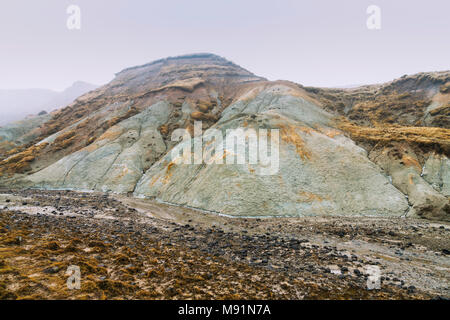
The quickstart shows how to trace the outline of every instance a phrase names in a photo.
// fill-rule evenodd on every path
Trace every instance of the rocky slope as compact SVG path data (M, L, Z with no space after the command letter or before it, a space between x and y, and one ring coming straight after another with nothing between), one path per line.
M47 89L24 89L8 90L2 89L0 92L0 108L2 111L2 116L0 120L0 126L2 127L12 122L20 120L30 115L36 114L43 110L44 110L41 106L52 99L58 92Z
M45 89L29 89L7 90L0 90L0 108L2 111L2 116L0 119L0 126L3 127L12 122L19 121L31 115L36 115L42 111L49 112L64 107L81 95L97 88L97 86L81 81L77 81L61 92ZM1 133L3 128L0 128L0 133Z
M426 73L404 77L387 84L348 89L330 89L310 88L285 81L269 82L220 57L210 54L198 54L164 59L121 71L112 82L78 98L70 105L54 114L34 132L33 138L14 149L3 148L0 165L1 183L7 187L34 187L48 189L92 190L132 194L137 197L148 197L174 204L235 216L298 216L321 215L412 216L448 220L450 215L449 195L450 139L449 120L450 72ZM271 142L279 153L279 165L273 174L261 174L268 170L267 164L258 163L237 165L215 164L182 164L172 157L173 147L182 148L200 141L203 136L194 131L194 123L201 120L204 141L212 141L213 128L224 132L228 129L243 128L236 137L243 139L236 151L224 149L223 158L250 151L245 139L250 129L278 130L279 137ZM195 138L178 143L171 140L171 135L177 128L186 128ZM202 152L207 155L210 146L205 143Z

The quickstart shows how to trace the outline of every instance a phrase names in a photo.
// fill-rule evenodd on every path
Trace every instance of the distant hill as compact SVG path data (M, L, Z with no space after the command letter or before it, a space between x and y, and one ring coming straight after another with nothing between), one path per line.
M0 90L0 126L16 121L21 120L30 115L35 115L42 111L49 112L67 105L75 99L85 93L97 88L97 86L85 82L77 81L73 85L61 92L45 89L28 89L6 90Z

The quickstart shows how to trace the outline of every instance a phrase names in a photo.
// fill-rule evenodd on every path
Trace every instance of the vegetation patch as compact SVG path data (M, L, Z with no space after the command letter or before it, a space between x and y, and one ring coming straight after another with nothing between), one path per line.
M43 143L38 145L34 145L26 149L26 150L13 155L5 159L0 162L0 176L6 173L7 174L12 175L16 173L23 173L27 172L31 170L31 164L40 154L46 147L49 143Z
M450 153L450 129L431 127L414 127L394 126L372 127L366 127L360 126L350 123L347 121L341 121L340 128L351 135L352 139L361 142L367 142L376 143L380 142L385 143L404 141L409 143L434 147L440 150L449 157Z
M281 126L281 128L280 135L282 140L288 144L294 145L296 149L297 154L299 155L302 160L307 160L311 158L311 154L309 150L306 148L304 140L302 138L296 131L297 127L289 125L287 126Z

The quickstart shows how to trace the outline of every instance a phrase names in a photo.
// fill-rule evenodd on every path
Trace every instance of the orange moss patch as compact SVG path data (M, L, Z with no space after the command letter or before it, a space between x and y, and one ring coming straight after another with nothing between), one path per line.
M297 127L290 125L286 126L281 126L281 132L280 130L281 138L285 143L292 144L296 147L296 151L303 161L311 158L311 154L310 153L306 148L304 141L296 131Z
M127 256L123 254L120 254L116 256L115 261L116 263L121 264L129 264L130 262L130 258Z
M13 300L17 299L17 295L13 292L9 290L7 286L7 282L3 281L1 281L0 284L0 300Z
M170 172L170 171L175 164L174 162L170 162L167 168L166 172Z
M110 128L116 124L133 116L139 113L139 112L135 107L131 107L124 115L118 117L114 117L107 121L103 126L105 130L109 129Z
M201 112L206 113L214 108L217 104L217 102L215 101L199 101L197 105L197 109Z
M204 104L201 104L197 105L198 110L201 112L205 113L209 111L209 106Z
M446 83L440 87L440 92L443 93L450 93L450 81Z
M149 184L150 187L153 187L155 183L159 180L159 178L156 174L151 180Z
M172 169L175 165L175 163L174 162L170 162L167 167L166 170L165 174L162 180L163 183L166 184L168 183L170 179L173 174L173 170ZM151 186L152 185L156 182L156 180L152 180Z
M449 117L450 117L450 104L447 104L434 109L429 112L430 115L435 116L442 113Z
M54 151L62 150L65 149L74 143L76 136L76 131L73 130L63 133L56 138L50 148Z
M421 119L427 106L431 103L431 101L422 99L407 92L400 94L393 93L391 94L378 96L373 100L362 101L354 106L348 115L351 120L357 120L364 119L369 120L372 125L378 126L382 123L391 123L408 124L402 119L401 115L406 114L410 117L413 117L417 119Z
M9 157L0 162L0 176L4 173L8 173L11 175L15 173L23 173L31 170L31 163L37 158L42 151L49 143L43 143L39 145L34 145L28 148L24 151L20 152Z
M46 248L54 251L59 249L59 244L55 241L50 241L52 242L48 242L46 246Z
M98 288L99 288L104 291L105 295L109 297L113 297L121 295L128 294L132 293L134 291L135 287L126 283L121 281L110 280L106 279L108 280L101 281L97 283Z
M370 127L363 127L352 124L344 120L339 126L343 130L349 133L353 139L359 141L380 142L403 141L426 145L438 145L446 152L450 152L450 129L427 127L404 127L400 126Z
M97 140L97 141L106 140L112 141L119 137L123 133L123 129L122 129L118 127L115 127L111 128L102 134Z
M75 136L76 132L74 130L70 130L70 131L65 132L61 134L55 139L55 143L57 143L63 141L72 137Z
M21 151L17 148L14 148L12 149L7 152L6 151L6 156L10 156L20 152Z
M324 134L330 138L333 138L337 136L342 134L342 132L338 130L334 129L324 128L325 129L320 129L320 132Z
M434 109L429 112L429 115L433 117L430 124L431 126L447 128L450 128L450 103L446 104Z
M169 132L169 127L166 123L165 125L160 126L159 130L161 134L162 135L164 136L168 134Z
M15 144L9 141L1 141L4 139L0 139L0 158L1 157L7 156L10 151L10 150L14 149L15 145Z
M190 124L186 126L186 129L189 133L192 138L194 135L194 126L191 124Z

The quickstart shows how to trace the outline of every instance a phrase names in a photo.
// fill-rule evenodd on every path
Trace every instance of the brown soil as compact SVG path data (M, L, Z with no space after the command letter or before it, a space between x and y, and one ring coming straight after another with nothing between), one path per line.
M0 196L0 249L0 298L5 299L426 299L438 296L449 296L449 225L406 219L356 219L341 218L232 219L138 199L93 193L77 193L66 191L5 191ZM378 265L382 272L381 290L367 290L365 270L366 265ZM71 264L81 268L81 290L68 290L66 283L68 276L65 272Z

